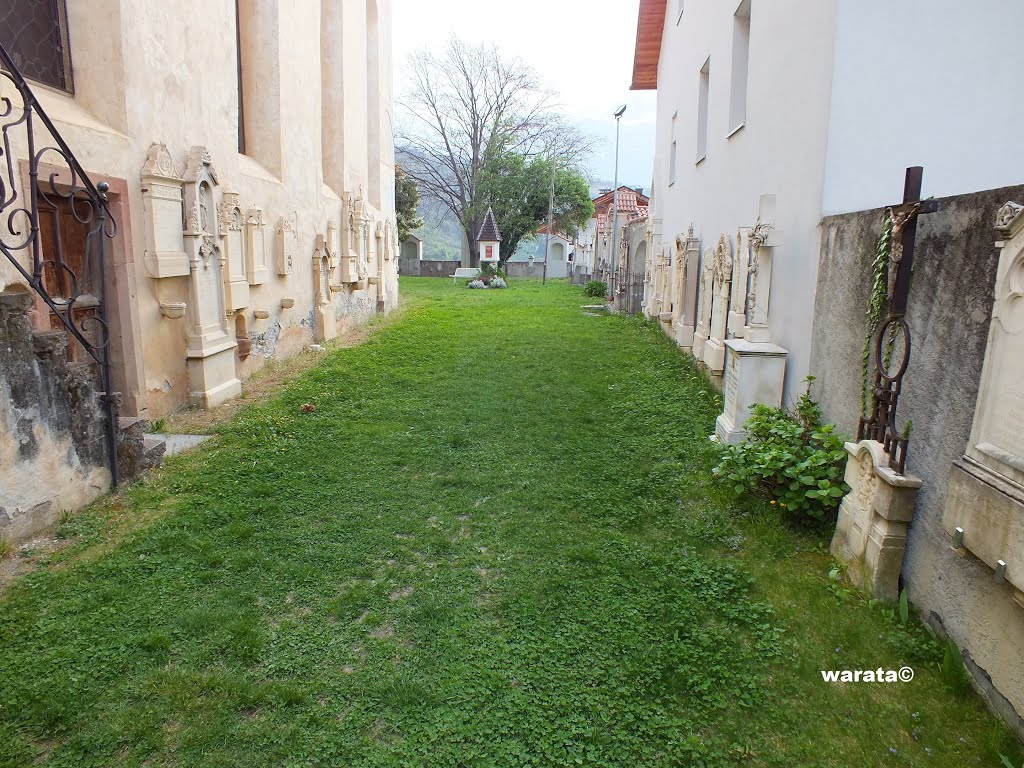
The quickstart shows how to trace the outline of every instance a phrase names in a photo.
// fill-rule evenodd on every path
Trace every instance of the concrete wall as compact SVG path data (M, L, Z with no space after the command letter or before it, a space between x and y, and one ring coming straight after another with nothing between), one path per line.
M67 4L76 93L72 96L40 85L37 96L88 173L113 184L120 234L113 248L124 269L118 301L125 316L114 332L126 335L122 364L137 366L133 373L120 375L127 412L155 417L186 404L189 387L185 360L187 321L164 318L159 302L187 300L188 277L154 279L144 266L145 222L139 173L152 142L166 143L177 173L182 174L190 146L207 146L221 183L218 192L238 192L242 208L257 207L263 210L271 278L251 288L248 306L240 311L254 351L246 360L236 359L236 375L243 379L270 359L286 357L313 340L314 282L312 259L316 235L326 234L328 222L342 223L342 194L363 198L369 218L368 266L377 283L331 294L333 318L339 329L367 318L382 305L388 309L397 301L393 177L390 0L327 0L290 4L256 0L242 0L242 72L247 154L239 153L235 4L184 0L170 5L133 0L94 0ZM295 212L298 236L294 272L286 277L274 273L279 222ZM0 263L0 284L20 282L12 267ZM26 158L25 144L16 138L15 159ZM379 222L387 228L384 240L373 237ZM281 308L285 298L295 300L292 309ZM3 81L3 95L11 95L10 83ZM22 188L22 178L7 181Z
M899 406L899 427L913 420L907 468L924 481L910 530L902 574L912 601L933 617L960 645L982 688L987 690L995 708L1024 735L1024 620L1024 610L1013 603L1009 584L995 585L992 570L972 557L960 558L950 550L950 536L940 527L951 464L966 450L972 424L991 315L997 263L995 213L1006 200L1024 200L1024 185L940 199L940 211L920 218L914 273L907 318L912 332L912 355ZM848 434L855 434L861 398L860 380L871 262L881 225L881 209L828 217L824 221L814 314L811 371L817 378L814 388L827 418Z
M504 269L509 278L537 278L539 279L543 277L543 262L536 260L533 262L516 262L510 261L505 264Z
M798 0L752 0L746 114L741 128L730 119L734 17L738 2L724 3L719 0L687 0L680 19L671 6L666 17L658 75L658 103L651 217L660 221L661 242L655 242L652 254L661 253L661 243L671 243L693 223L702 250L714 246L723 233L735 238L739 226L753 226L761 194L777 195L776 227L786 236L773 263L770 327L775 341L788 349L787 392L795 391L808 370L813 289L815 284L832 69L836 0L809 3ZM706 158L697 163L699 72L710 56ZM676 141L675 184L670 184L671 142Z
M461 262L457 260L422 260L404 257L401 262L400 271L403 276L426 277L450 277L455 274L455 270L461 267Z

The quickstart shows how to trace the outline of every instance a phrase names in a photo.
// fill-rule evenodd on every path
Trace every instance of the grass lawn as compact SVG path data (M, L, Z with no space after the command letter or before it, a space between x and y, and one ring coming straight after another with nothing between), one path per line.
M939 668L941 653L925 632L829 580L828 532L794 525L760 497L737 498L711 481L717 450L710 441L718 398L660 332L634 320L584 314L582 292L561 282L517 281L506 291L467 291L444 280L402 278L407 312L356 347L336 351L265 402L242 409L204 449L173 459L150 480L69 519L61 532L75 543L11 586L0 600L0 765L127 766L774 766L995 766L1000 751L1020 762L1016 742L972 694L948 691ZM821 669L900 667L917 671L907 684L825 684Z

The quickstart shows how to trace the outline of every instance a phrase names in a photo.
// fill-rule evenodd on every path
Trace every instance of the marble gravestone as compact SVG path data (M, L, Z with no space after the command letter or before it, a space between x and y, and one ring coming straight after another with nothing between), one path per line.
M747 435L743 426L750 415L750 408L759 403L777 407L781 405L787 350L769 342L753 342L740 338L726 339L726 362L723 383L723 411L716 420L716 437L722 444L734 444L742 442Z
M1024 608L1024 353L1024 206L1009 202L997 214L997 228L1004 238L996 243L1000 250L995 286L993 312L970 440L964 455L951 467L942 526L952 536L955 549L969 551L994 570L994 581L1011 585L1013 599Z

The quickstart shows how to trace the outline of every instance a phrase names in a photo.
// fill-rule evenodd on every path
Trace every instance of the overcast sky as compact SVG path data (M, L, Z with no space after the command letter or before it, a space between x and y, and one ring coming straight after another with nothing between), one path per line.
M519 56L539 72L547 87L558 92L563 109L578 128L602 140L590 163L594 180L609 180L613 178L615 123L612 113L623 103L629 105L621 123L619 182L649 188L652 174L655 107L654 91L637 92L629 91L638 11L638 0L519 0L515 3L486 0L393 0L394 77L396 97L405 89L405 63L410 52L419 48L442 49L452 33L468 41L494 43L508 56Z

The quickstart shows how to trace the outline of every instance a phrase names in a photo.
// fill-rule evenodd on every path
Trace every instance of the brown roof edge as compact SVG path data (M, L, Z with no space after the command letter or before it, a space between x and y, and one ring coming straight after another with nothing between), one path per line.
M652 90L657 88L657 77L667 5L667 0L640 0L634 58L633 77L630 90Z

